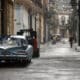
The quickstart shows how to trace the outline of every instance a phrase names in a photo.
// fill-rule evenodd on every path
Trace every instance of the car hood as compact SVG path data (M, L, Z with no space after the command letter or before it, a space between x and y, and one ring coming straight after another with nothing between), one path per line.
M6 54L10 55L11 54L19 54L17 52L21 50L25 50L27 48L22 47L10 46L0 46L0 54Z
M0 45L0 48L3 49L7 49L17 47L14 45Z

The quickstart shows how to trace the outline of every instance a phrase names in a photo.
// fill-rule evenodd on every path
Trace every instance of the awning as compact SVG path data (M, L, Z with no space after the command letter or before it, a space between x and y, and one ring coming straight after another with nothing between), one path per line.
M35 14L35 12L42 13L43 12L42 8L41 8L37 6L30 0L15 0L15 3L22 5L23 5L27 8L31 9Z

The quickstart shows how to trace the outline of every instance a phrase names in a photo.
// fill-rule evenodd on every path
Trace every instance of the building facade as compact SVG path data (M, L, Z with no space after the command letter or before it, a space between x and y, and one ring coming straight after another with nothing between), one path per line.
M48 6L49 0L43 0L43 22L44 26L43 27L43 31L42 29L44 36L43 34L43 39L44 43L48 42L49 40L49 27L47 23L47 19L48 15L47 17L48 11Z
M18 31L22 29L29 29L33 28L33 30L37 32L37 36L39 37L40 42L44 42L44 36L43 38L44 32L44 20L43 9L42 5L43 7L42 3L43 5L43 0L37 1L39 0L26 0L28 1L24 0L23 1L21 0L15 0L15 4L13 1L14 0L0 0L0 34L2 35L6 35L17 34Z
M14 24L15 24L14 27L14 34L15 34L21 29L32 29L37 32L37 36L38 40L40 43L44 43L45 41L45 37L46 39L45 34L45 26L44 17L45 19L44 14L44 5L43 7L44 3L45 5L44 0L26 0L28 1L24 0L23 1L21 0L17 0L15 4L15 12L14 10L15 14L15 16L14 14L15 18L14 21L15 19Z
M3 0L5 1L1 0L0 1L0 35L8 35L13 34L13 30L14 22L14 14L13 10L14 6L13 8L14 5L14 2L11 0Z
M39 39L38 41L42 43L43 43L45 42L47 38L46 39L47 35L47 32L45 32L49 30L46 28L46 21L45 16L46 12L47 0L0 0L0 35L8 35L17 34L17 32L18 32L22 29L32 29L37 32L37 38Z
M29 19L28 21L29 15L28 11L25 7L25 6L19 4L15 4L14 15L14 21L15 19L14 24L14 34L18 34L16 33L18 32L22 29L29 29Z

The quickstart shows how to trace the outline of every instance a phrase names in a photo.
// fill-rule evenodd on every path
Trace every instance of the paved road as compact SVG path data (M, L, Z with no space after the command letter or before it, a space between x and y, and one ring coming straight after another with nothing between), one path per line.
M65 44L59 43L55 45L48 44L42 47L46 47L45 48L41 50L41 57L38 59L33 59L31 64L25 67L20 67L15 64L14 65L10 64L11 65L6 64L0 67L0 80L80 80L80 59L79 54L80 54L79 52L75 52L74 49L70 49L68 44Z

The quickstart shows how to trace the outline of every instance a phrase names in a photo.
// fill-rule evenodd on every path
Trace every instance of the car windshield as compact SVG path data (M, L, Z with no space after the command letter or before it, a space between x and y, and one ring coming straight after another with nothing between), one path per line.
M5 45L9 45L22 46L26 46L27 44L26 40L17 38L7 38L9 39L3 40L1 44Z

